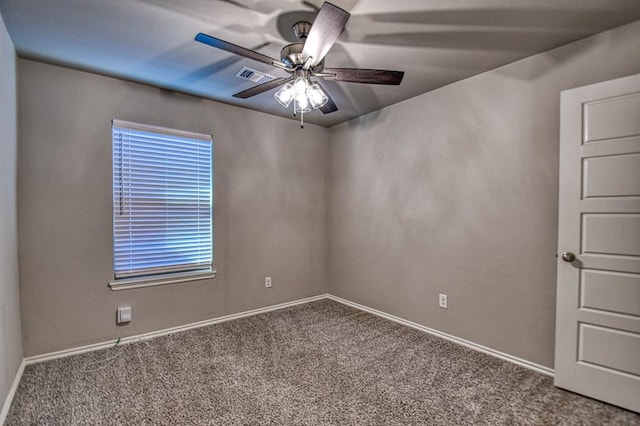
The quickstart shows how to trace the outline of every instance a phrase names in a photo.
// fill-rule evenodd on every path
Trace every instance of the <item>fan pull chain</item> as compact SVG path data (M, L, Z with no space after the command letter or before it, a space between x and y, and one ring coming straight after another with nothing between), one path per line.
M301 111L301 126L300 126L302 130L304 127L304 111Z

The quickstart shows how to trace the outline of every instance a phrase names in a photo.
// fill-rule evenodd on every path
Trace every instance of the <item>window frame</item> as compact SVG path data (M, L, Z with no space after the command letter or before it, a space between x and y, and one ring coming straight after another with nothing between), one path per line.
M112 259L112 279L108 285L111 290L118 290L129 289L186 282L192 282L216 277L217 272L214 268L214 198L214 147L212 135L177 129L113 119L111 123L111 177L112 219L111 223ZM138 275L121 274L125 276L116 277L116 235L115 231L116 215L115 179L116 167L114 160L114 128L121 128L129 130L147 132L163 135L207 141L211 144L210 173L210 203L211 265L203 267L195 267L189 270L151 272Z

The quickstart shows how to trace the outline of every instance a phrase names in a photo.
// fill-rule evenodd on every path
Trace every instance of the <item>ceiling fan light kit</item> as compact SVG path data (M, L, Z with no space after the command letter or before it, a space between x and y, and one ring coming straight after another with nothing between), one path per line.
M293 24L292 30L299 42L287 45L281 51L281 60L274 59L260 53L202 33L196 35L195 40L213 47L279 68L291 74L288 78L277 78L232 95L239 98L248 98L276 88L280 88L274 95L277 102L287 109L292 102L295 115L300 112L302 128L303 127L304 114L318 108L325 114L339 110L330 95L318 83L313 81L311 77L347 82L389 85L399 85L405 72L384 70L342 68L324 69L324 58L343 31L350 14L342 9L325 1L311 25L308 21L298 21Z
M288 108L293 101L294 116L297 112L301 114L301 126L303 126L303 114L310 112L314 109L319 109L328 103L329 97L318 84L311 81L309 71L301 70L296 71L295 81L287 83L278 90L274 95L277 102L285 108Z

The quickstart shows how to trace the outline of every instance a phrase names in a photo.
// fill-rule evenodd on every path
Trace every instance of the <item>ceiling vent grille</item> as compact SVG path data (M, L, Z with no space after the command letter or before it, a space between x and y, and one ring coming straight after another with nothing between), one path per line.
M247 67L243 67L237 74L236 72L236 77L246 80L251 81L255 83L260 84L273 80L276 77Z

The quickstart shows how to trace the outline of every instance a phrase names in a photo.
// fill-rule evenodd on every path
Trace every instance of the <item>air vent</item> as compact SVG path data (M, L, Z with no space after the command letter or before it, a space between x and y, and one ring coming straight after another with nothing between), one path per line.
M254 82L260 84L273 80L275 77L247 67L243 67L236 75L236 77Z

